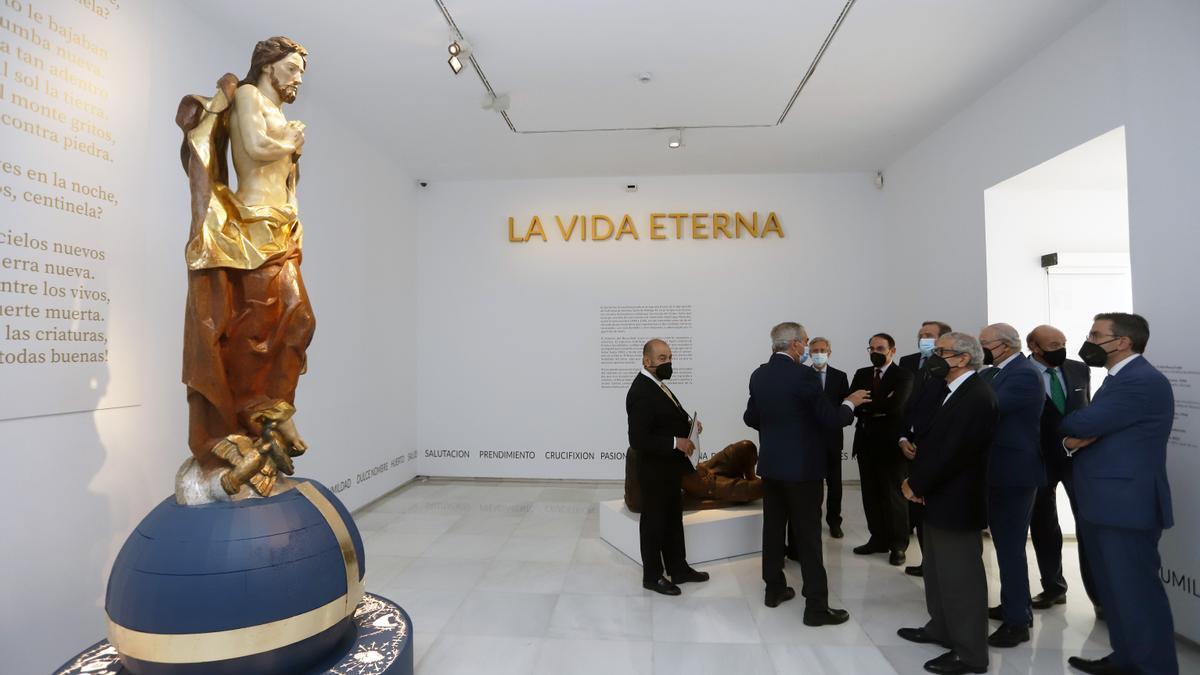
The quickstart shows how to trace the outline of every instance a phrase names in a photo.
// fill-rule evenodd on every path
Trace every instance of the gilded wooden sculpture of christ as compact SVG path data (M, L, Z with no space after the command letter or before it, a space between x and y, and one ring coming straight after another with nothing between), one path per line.
M186 250L188 285L184 335L183 374L189 409L189 445L193 455L180 470L175 491L181 504L276 494L292 486L284 476L293 474L293 458L308 449L296 427L294 401L298 379L306 368L306 350L314 334L315 319L300 272L302 236L296 197L300 158L305 140L303 123L286 120L282 106L294 102L307 64L307 50L287 37L274 37L256 44L247 76L239 81L232 73L223 76L213 97L186 96L180 104L176 122L185 133L181 156L191 187L191 228ZM232 156L237 191L230 184L226 155Z

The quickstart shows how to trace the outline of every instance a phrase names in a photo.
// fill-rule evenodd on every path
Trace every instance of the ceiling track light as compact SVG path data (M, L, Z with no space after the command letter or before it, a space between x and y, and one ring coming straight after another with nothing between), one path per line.
M673 149L678 149L683 147L683 127L675 130L668 140L668 148Z
M455 76L460 73L464 67L463 60L468 59L472 52L470 45L461 37L451 37L451 41L448 47L449 58L447 62Z

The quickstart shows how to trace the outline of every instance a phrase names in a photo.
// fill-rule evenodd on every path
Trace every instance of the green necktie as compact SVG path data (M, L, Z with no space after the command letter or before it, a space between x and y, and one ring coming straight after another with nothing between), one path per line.
M1052 368L1048 370L1050 377L1050 397L1055 406L1061 414L1065 414L1065 408L1066 396L1058 375L1058 368Z

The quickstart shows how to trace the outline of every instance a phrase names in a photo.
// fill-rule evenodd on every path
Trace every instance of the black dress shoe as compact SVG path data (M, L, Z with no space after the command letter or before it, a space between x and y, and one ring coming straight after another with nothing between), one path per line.
M988 619L996 621L1003 621L1004 617L1003 616L1002 606L999 605L994 607L990 607L988 610Z
M681 589L676 585L664 577L660 577L659 579L653 582L643 581L643 589L650 590L668 596L677 596L681 594Z
M938 639L929 634L924 627L910 628L912 627L903 627L897 630L897 635L902 638L911 642L922 644L934 644L942 646L948 649L952 647L946 642Z
M1066 604L1066 593L1056 593L1042 592L1031 599L1032 608L1041 610L1050 608L1054 605L1062 605Z
M831 524L829 527L830 531L830 536L835 539L840 539L844 537L844 532L840 525L835 525Z
M905 568L905 574L912 576L919 577L923 577L923 565L917 565L915 566L909 566Z
M853 549L853 553L859 555L867 555L877 553L886 553L890 551L886 546L881 546L869 541L862 545L858 546Z
M1068 664L1072 667L1082 672L1094 675L1129 675L1134 671L1117 666L1112 663L1109 656L1104 657L1100 659L1085 659L1081 657L1073 656L1068 658Z
M1015 647L1022 643L1030 641L1030 634L1028 626L1004 623L990 635L987 641L990 646L998 648L1008 648Z
M925 663L923 668L928 672L946 675L956 675L968 673L987 673L987 667L973 667L960 660L955 653L951 651Z
M678 584L690 582L707 582L710 578L710 573L699 571L688 567L686 570L678 574L671 576L671 580L674 584Z
M795 590L791 587L785 587L780 590L774 590L768 589L765 594L764 604L768 607L772 608L776 607L783 602L793 599L796 595Z
M899 550L891 550L889 556L889 564L893 566L901 566L905 564L906 560L906 552Z
M849 613L843 609L826 608L818 610L806 609L803 618L803 623L808 626L814 626L836 625L844 623L849 620Z

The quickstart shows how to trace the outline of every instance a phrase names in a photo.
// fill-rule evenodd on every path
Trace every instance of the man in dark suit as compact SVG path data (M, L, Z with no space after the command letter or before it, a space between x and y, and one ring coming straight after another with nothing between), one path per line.
M1066 359L1066 336L1054 326L1044 325L1037 327L1027 335L1026 342L1033 362L1041 370L1046 393L1041 421L1041 446L1047 472L1047 485L1038 489L1031 520L1030 533L1041 577L1042 591L1031 599L1033 609L1045 609L1066 603L1067 584L1063 573L1062 560L1063 538L1057 510L1057 487L1061 481L1067 494L1071 510L1078 521L1078 513L1071 476L1073 466L1061 446L1063 436L1059 431L1059 425L1064 416L1087 406L1090 400L1090 370L1083 362ZM1099 603L1087 564L1084 547L1080 541L1078 546L1080 569L1086 593L1099 612ZM1076 538L1079 542L1082 538L1077 528Z
M842 491L842 456L844 444L843 430L839 428L827 430L826 461L826 519L831 537L839 539L843 537L841 509ZM828 364L831 353L831 343L828 338L816 337L809 341L809 351L811 367L817 373L827 398L835 405L839 405L850 394L849 381L846 373Z
M908 435L919 420L925 420L935 412L944 398L945 381L937 378L931 378L925 370L925 365L932 352L937 338L951 331L950 325L940 321L926 321L921 324L917 335L918 352L904 356L898 362L900 367L911 372L914 377L912 392L906 407L902 433ZM923 550L922 531L923 504L910 501L908 507L910 532L915 530L919 547ZM911 462L915 457L915 447L906 436L899 443L905 458ZM905 574L921 577L923 572L921 565L905 567ZM925 391L926 384L932 384L931 391Z
M853 549L854 554L889 553L889 563L896 566L904 565L909 538L908 513L907 504L899 488L907 469L905 458L896 444L902 430L904 410L910 394L914 378L911 372L894 365L895 340L884 332L870 337L868 349L872 365L856 371L850 386L853 390L865 389L871 392L871 402L855 409L857 420L852 452L858 459L863 503L870 537L866 543Z
M639 526L644 588L666 595L680 595L679 583L708 581L709 574L691 569L686 562L682 514L681 477L696 470L689 459L696 449L688 438L692 422L673 392L663 383L671 377L672 353L666 341L655 339L646 343L643 350L643 367L632 383L626 398L629 444L637 453L642 505ZM664 570L670 575L670 580L663 576Z
M925 670L936 673L985 673L988 667L987 634L987 581L982 558L983 552L981 531L986 525L986 481L987 457L997 421L998 407L994 393L976 373L982 361L982 349L973 336L952 332L939 337L927 368L931 375L946 382L946 395L935 414L919 422L912 441L917 447L910 477L901 486L906 499L925 503L924 580L929 621L921 628L899 628L898 635L909 641L942 645L951 650L925 664Z
M1040 370L1021 353L1021 341L1017 330L1008 324L998 323L987 326L981 331L980 340L985 362L995 366L980 373L981 378L990 382L999 404L999 420L988 458L988 524L997 558L1001 583L1001 605L989 611L989 617L1002 621L1001 626L988 638L988 645L1001 648L1014 647L1029 640L1032 615L1026 547L1034 502L1038 488L1046 484L1045 467L1041 452L1040 422L1045 400L1045 391Z
M787 585L784 573L785 531L790 527L799 551L803 583L801 591L806 600L803 622L810 626L842 624L850 617L846 610L829 608L827 578L823 563L820 518L828 431L847 426L852 419L854 407L868 400L867 391L855 391L841 405L833 405L824 394L818 376L813 369L798 364L807 347L807 334L799 323L786 322L775 326L771 332L773 356L751 374L744 422L760 434L759 474L764 481L762 573L766 588L764 602L770 608L795 597L795 591Z
M1105 313L1097 315L1079 355L1088 366L1108 368L1108 374L1089 406L1066 415L1058 429L1066 436L1062 446L1073 455L1072 476L1087 559L1104 610L1113 654L1095 661L1071 656L1070 665L1087 673L1141 673L1149 675L1175 675L1179 672L1171 610L1159 576L1160 562L1158 543L1163 530L1174 525L1165 455L1176 412L1170 381L1142 356L1149 338L1149 324L1139 314Z

